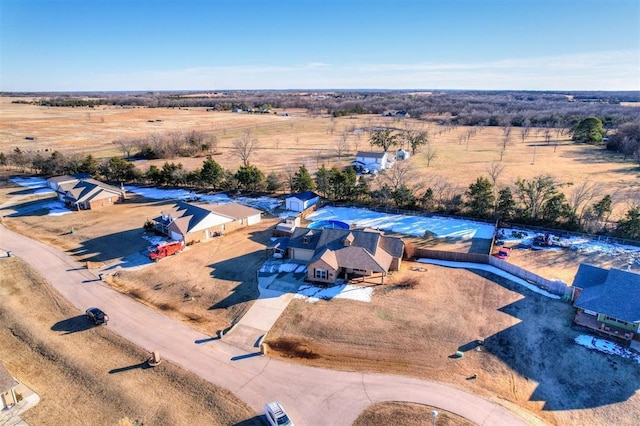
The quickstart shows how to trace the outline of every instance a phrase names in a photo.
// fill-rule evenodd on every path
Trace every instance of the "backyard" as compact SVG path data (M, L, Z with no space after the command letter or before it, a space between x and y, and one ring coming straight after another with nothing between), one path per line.
M409 375L450 383L488 398L497 400L517 411L521 407L533 413L548 424L633 425L640 423L640 400L636 392L640 384L637 361L592 351L573 342L581 332L570 327L574 310L568 303L546 297L503 278L478 270L452 269L440 266L405 262L403 270L393 276L391 283L376 287L370 303L343 299L321 300L309 304L305 299L293 300L266 337L271 355L311 365L348 370L371 371ZM596 392L597 387L605 388L607 392Z

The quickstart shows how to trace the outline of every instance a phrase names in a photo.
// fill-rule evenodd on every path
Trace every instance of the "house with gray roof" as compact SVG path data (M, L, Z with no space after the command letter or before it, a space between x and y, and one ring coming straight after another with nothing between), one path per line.
M95 209L115 204L124 200L126 196L125 190L107 184L93 179L88 176L57 176L47 179L48 186L56 192L58 199L74 209Z
M198 204L181 201L170 208L163 210L159 216L153 219L155 229L175 240L181 240L186 243L206 241L239 228L253 225L261 221L261 212L256 209L236 203L222 204L208 204L204 203Z
M289 258L307 263L307 279L311 281L330 284L335 283L339 277L348 280L353 278L380 277L382 284L389 271L399 270L404 251L404 243L401 238L385 236L381 231L366 229L353 230L337 229L319 229L297 228L288 242L287 251Z
M573 298L573 306L578 309L574 319L575 323L592 329L605 334L627 340L640 340L640 274L628 271L613 269L608 270L585 264L581 264L573 282L574 291Z

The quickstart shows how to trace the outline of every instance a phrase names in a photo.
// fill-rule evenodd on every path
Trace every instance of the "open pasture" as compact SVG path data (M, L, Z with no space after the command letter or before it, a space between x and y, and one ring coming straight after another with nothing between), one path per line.
M523 139L520 128L512 128L504 150L504 129L500 127L477 128L440 125L433 116L429 120L405 119L369 115L335 118L328 115L310 115L301 110L287 111L288 117L278 114L255 114L207 111L203 108L128 108L103 106L92 108L42 107L33 105L11 103L17 98L3 97L0 101L0 151L7 153L17 147L24 151L41 151L45 155L55 149L67 154L77 153L90 154L100 158L124 154L112 141L124 137L144 137L151 134L166 134L198 130L208 137L215 136L218 142L214 159L227 169L236 170L242 163L232 150L233 141L249 129L258 142L258 148L249 160L265 173L295 171L302 163L313 173L320 165L342 167L352 161L357 151L380 150L370 146L367 129L378 127L428 130L433 158L428 162L425 148L409 160L413 184L419 187L442 186L443 181L463 190L478 177L487 175L492 163L502 169L497 178L497 185L504 186L511 184L518 178L530 179L539 175L553 175L559 182L569 184L564 189L569 196L573 188L584 183L598 187L597 195L612 194L622 207L640 191L640 167L600 147L573 144L568 136L553 129L545 137L545 129L532 128ZM167 161L181 162L187 170L200 167L203 157L153 160L137 162L143 172L152 164L160 165ZM347 149L338 156L338 144L345 139ZM469 138L465 137L474 129L476 133Z

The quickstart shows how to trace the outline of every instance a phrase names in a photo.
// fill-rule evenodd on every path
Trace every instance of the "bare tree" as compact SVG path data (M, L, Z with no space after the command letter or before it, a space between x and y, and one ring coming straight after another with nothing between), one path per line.
M431 144L427 144L427 147L425 151L425 157L427 161L427 167L429 167L432 160L434 160L437 156L437 151Z
M504 160L503 159L504 154L509 143L509 139L511 132L511 127L509 126L505 126L503 130L503 135L500 141L500 161Z
M243 132L242 136L234 140L233 143L232 151L234 155L240 158L243 163L243 166L246 167L249 165L249 160L251 156L258 148L258 139L254 137L250 129L248 129Z
M112 142L119 146L122 151L124 156L128 159L131 157L131 152L135 147L136 146L135 139L128 137L121 137Z
M573 187L569 194L568 203L573 213L581 223L585 213L585 210L591 203L597 193L601 193L604 191L598 189L598 185L584 180L583 182Z
M339 161L341 161L342 157L349 149L348 136L349 136L347 132L346 131L341 133L341 135L336 142L335 148Z
M497 162L493 161L495 162L488 163L486 167L486 170L491 179L493 187L497 187L497 182L500 176L504 171L505 167L501 164Z
M523 125L520 129L520 135L522 143L524 143L530 132L530 128L529 124L523 124Z
M414 185L413 179L416 177L416 173L410 162L399 162L393 167L387 170L381 176L381 180L389 185L394 191L403 186L411 189Z

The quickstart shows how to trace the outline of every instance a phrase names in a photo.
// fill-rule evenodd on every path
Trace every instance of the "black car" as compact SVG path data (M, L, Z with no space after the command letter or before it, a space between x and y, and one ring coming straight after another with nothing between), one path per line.
M105 314L101 309L94 307L93 307L86 310L86 315L88 319L92 321L97 325L103 324L107 324L109 319L108 315Z

